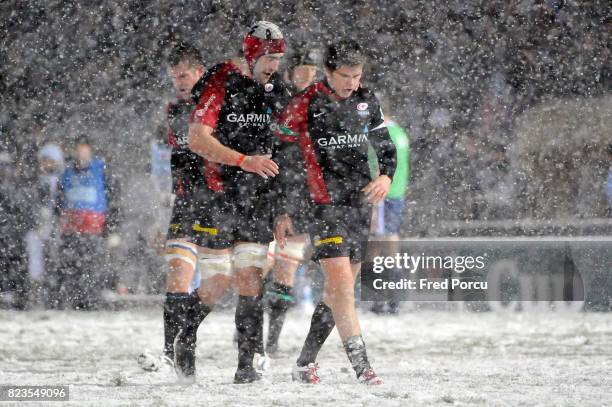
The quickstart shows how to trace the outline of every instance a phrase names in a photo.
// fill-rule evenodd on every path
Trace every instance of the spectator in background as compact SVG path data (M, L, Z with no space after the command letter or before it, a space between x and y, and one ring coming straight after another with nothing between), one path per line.
M92 145L87 136L79 136L76 141L73 152L73 161L65 170L61 181L58 207L60 214L60 230L62 238L62 244L60 252L61 264L57 271L58 283L56 290L59 299L68 298L69 305L78 309L90 309L98 306L100 293L104 279L101 261L104 257L105 242L103 237L112 222L109 218L109 184L104 161L93 155ZM60 300L57 306L64 307Z
M9 292L8 301L11 306L17 309L26 309L29 303L30 287L30 281L27 270L27 252L25 240L26 233L32 228L32 212L30 203L32 199L23 177L18 172L11 155L3 150L0 155L0 292Z
M57 214L55 209L57 206L60 180L64 172L65 163L62 148L54 143L45 143L38 152L38 181L34 188L37 190L36 206L33 214L36 221L35 229L31 230L27 235L28 257L28 265L29 273L34 282L41 283L46 287L53 284L52 280L56 273L48 273L49 270L55 270L58 258L57 253L59 242L57 230ZM47 292L42 292L45 296L44 300L48 301Z
M121 225L121 232L124 242L121 246L121 253L118 257L122 259L118 279L117 290L118 294L135 293L160 294L165 288L166 266L163 256L165 248L166 234L170 221L174 197L172 193L171 165L170 158L171 152L166 142L166 128L161 125L150 141L150 160L146 166L146 170L135 170L124 178L125 192L121 198L122 206L126 212L125 220Z

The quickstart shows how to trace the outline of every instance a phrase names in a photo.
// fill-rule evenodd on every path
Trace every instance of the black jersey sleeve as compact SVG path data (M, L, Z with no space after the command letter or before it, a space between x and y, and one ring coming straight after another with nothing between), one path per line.
M370 121L368 128L370 142L377 156L381 176L386 175L393 178L396 166L396 150L387 128L382 110L376 97L372 94L370 104L371 108Z

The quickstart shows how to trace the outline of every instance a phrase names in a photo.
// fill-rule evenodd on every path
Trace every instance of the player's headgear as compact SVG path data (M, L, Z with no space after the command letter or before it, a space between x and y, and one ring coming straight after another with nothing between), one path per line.
M321 59L322 59L320 50L316 48L310 47L306 43L302 43L297 45L294 49L289 59L288 68L291 69L301 65L312 65L317 66L321 63Z
M325 57L325 66L329 69L334 70L342 66L353 66L363 64L365 61L364 51L358 42L350 39L343 39L329 45Z
M250 29L246 35L243 42L243 48L244 56L250 68L252 69L258 58L265 54L278 53L284 53L285 49L285 41L282 33L277 25L267 21L257 21Z

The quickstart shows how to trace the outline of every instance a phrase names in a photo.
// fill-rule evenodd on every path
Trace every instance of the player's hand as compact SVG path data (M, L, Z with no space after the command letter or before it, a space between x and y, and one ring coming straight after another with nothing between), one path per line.
M266 179L278 175L279 171L278 165L271 159L271 155L255 155L251 156L247 156L245 160L240 164L240 168L248 172L252 172L257 174Z
M372 204L376 204L383 200L386 196L389 190L391 182L391 178L386 175L380 175L361 190L365 193L367 201Z
M286 244L286 240L287 234L294 235L295 233L291 219L287 214L276 217L274 231L275 238L280 248L284 248Z

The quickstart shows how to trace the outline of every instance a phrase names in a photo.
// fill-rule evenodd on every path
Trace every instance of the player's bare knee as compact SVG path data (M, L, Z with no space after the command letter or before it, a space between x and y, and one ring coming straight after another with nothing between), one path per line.
M331 288L325 290L326 296L325 295L326 301L334 303L339 301L341 302L346 301L350 301L354 300L355 295L353 287L335 287Z
M205 279L197 290L198 296L202 302L212 308L232 287L233 278L230 276L217 274L209 278Z
M279 260L277 260L274 270L274 281L287 286L293 286L294 279L299 263L290 262Z
M261 283L262 279L261 274L261 270L252 266L247 268L237 269L235 273L236 280L236 284L238 291L240 295L245 295L252 296L259 295L261 291Z
M237 282L239 287L253 287L257 286L261 284L261 279L260 275L256 269L242 269L237 275Z
M237 283L238 291L240 295L254 296L260 294L261 290L262 269L266 266L267 260L268 247L264 245L249 243L238 244L234 249L234 266Z

